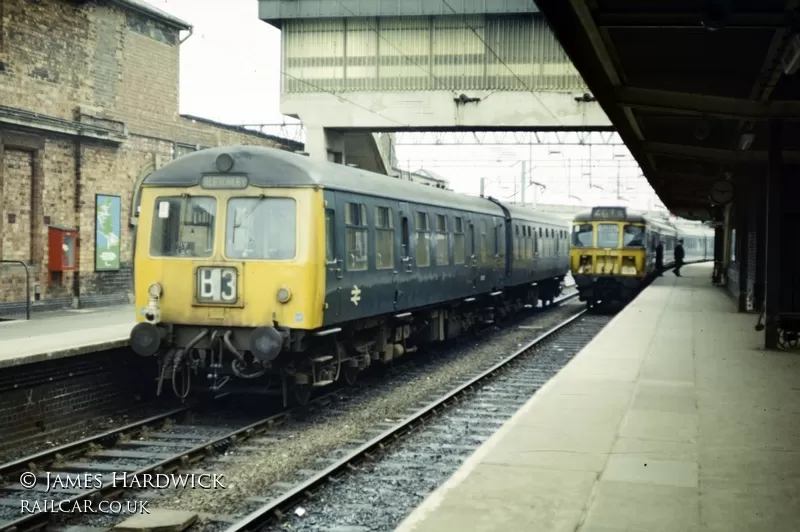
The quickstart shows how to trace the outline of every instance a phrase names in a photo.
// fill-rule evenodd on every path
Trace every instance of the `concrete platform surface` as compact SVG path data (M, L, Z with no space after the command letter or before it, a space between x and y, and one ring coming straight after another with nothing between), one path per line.
M615 317L604 330L465 463L445 484L429 496L396 530L420 532L451 530L488 531L589 532L800 531L800 353L763 350L763 334L753 330L758 316L736 313L735 303L722 289L711 286L711 264L684 266L682 279L667 272Z
M84 354L128 345L129 334L135 323L135 309L133 305L33 313L30 320L23 320L0 322L0 368L36 362L44 360Z

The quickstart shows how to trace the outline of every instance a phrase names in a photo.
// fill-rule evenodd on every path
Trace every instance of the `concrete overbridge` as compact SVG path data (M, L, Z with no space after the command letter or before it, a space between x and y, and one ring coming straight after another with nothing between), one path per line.
M560 46L534 3L528 0L259 0L259 18L282 31L281 113L301 119L306 129L305 151L312 157L355 165L386 174L393 166L392 132L405 131L540 130L573 130L610 129L609 121ZM377 139L374 132L390 133Z
M800 308L800 279L795 275L798 240L794 234L800 220L798 169L800 162L800 76L795 72L800 64L800 38L798 34L798 2L782 0L735 1L727 0L630 2L618 0L537 0L538 6L567 53L642 168L644 174L666 206L681 217L718 221L716 260L721 264L722 281L739 301L740 311L766 309L766 346L774 347L791 337Z

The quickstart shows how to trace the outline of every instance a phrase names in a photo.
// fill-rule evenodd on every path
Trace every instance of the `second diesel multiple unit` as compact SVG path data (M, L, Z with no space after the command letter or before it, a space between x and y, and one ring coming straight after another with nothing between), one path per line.
M656 274L656 248L659 241L663 243L663 260L665 268L674 265L674 250L678 239L684 239L685 263L713 260L714 242L714 231L704 226L675 225L666 220L631 211L624 207L607 207L599 206L578 214L573 221L570 256L570 269L580 294L580 299L591 306L598 301L629 301L643 285Z
M307 401L313 387L324 386L344 377L349 384L374 361L387 361L415 349L418 344L455 337L479 323L491 323L496 316L557 298L569 268L569 227L560 219L490 199L462 195L276 149L238 146L203 150L177 159L148 176L142 185L140 218L135 253L135 294L138 322L131 334L131 347L142 356L159 356L163 378L171 378L176 394L186 396L191 382L200 380L207 390L217 390L230 379L252 382L260 387L280 382L285 402L290 391L300 403Z

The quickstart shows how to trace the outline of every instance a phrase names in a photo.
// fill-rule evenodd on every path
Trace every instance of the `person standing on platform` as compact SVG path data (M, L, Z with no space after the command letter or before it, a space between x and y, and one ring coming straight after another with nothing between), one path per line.
M673 272L676 276L680 277L680 269L683 264L684 254L683 243L683 239L679 239L676 246L674 251L675 265L674 272Z
M655 269L656 267L657 276L663 276L663 253L664 249L663 246L663 242L659 239L657 246L655 250L656 254L656 262Z

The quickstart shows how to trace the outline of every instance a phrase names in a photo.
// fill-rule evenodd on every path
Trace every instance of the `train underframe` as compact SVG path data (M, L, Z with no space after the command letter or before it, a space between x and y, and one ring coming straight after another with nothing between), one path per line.
M615 301L627 303L633 299L644 281L644 277L627 275L592 275L572 274L579 292L579 299L591 307L596 305L600 302L608 302Z
M156 355L159 363L158 394L162 393L164 385L171 386L176 396L186 399L192 391L196 395L216 395L224 387L226 392L280 395L285 406L292 402L305 405L314 390L344 379L348 385L355 384L358 374L375 364L388 364L428 343L446 341L494 323L527 308L550 305L562 292L564 276L560 276L529 285L518 286L436 306L349 322L318 331L308 331L284 328L277 324L272 327L251 328L187 326L167 326ZM279 343L278 356L264 357L265 349L259 349L258 339Z

